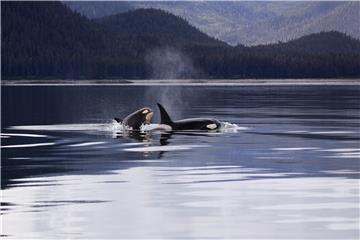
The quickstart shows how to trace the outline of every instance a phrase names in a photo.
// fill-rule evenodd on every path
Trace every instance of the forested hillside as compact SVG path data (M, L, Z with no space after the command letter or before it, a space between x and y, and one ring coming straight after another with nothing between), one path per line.
M344 34L336 32L317 33L285 43L247 47L240 45L234 47L206 35L183 19L162 10L148 9L140 9L95 20L90 20L71 10L61 2L7 2L1 1L2 61L2 79L93 79L112 78L127 79L168 78L265 78L360 77L360 58L359 41Z
M14 77L19 78L67 78L92 77L103 77L106 72L106 68L112 68L114 59L120 56L127 59L127 63L134 57L134 51L128 47L120 43L111 33L104 30L103 27L72 11L59 2L27 2L1 2L2 32L2 78L10 78ZM126 70L117 73L126 76ZM116 68L121 63L117 62Z
M251 48L257 51L271 51L294 52L314 54L325 54L329 53L346 54L360 53L360 41L356 39L342 33L334 31L329 32L323 32L312 34L287 42L281 43L255 46Z
M183 19L167 12L155 9L138 9L140 10L135 10L98 19L95 21L106 27L107 30L114 32L121 38L144 39L144 42L150 42L157 46L187 46L191 45L212 46L225 46L226 44L220 41L214 39L201 32Z
M65 3L75 10L91 18L95 18L102 17L124 12L128 10L142 8L152 8L161 9L182 17L205 33L216 38L234 45L239 44L250 46L262 44L275 43L279 41L287 41L313 33L324 31L340 31L360 40L360 1L224 1L136 1L126 2L122 1L118 2L114 1L70 1Z

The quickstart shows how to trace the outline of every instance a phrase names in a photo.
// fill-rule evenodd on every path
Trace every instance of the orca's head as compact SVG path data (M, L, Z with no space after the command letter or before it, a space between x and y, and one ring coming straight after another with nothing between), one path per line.
M152 110L150 108L146 107L139 110L140 111L145 123L151 123L152 118L154 114Z
M140 126L145 123L150 123L152 119L154 113L153 112L150 108L146 107L144 107L134 112L126 117L122 122L125 125L132 128L134 130L140 129Z

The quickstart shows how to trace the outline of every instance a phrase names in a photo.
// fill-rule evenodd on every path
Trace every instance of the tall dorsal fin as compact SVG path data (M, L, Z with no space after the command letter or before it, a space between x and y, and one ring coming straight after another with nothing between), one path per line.
M161 120L161 124L168 124L172 123L172 121L168 114L164 108L161 104L157 103L157 105L160 111Z

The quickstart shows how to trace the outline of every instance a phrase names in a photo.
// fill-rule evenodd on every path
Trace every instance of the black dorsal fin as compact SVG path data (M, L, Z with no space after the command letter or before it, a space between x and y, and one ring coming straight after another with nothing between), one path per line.
M172 121L168 114L164 108L161 104L157 103L157 105L160 111L161 120L161 124L168 124L172 123Z

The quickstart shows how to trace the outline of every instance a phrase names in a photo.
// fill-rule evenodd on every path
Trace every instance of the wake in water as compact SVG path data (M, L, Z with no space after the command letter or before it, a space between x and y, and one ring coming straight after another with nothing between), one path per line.
M2 132L0 136L4 139L7 139L6 143L1 146L1 148L28 148L58 145L59 143L57 139L52 137L51 131L56 137L57 133L74 132L95 135L111 136L113 138L125 138L131 141L135 140L139 143L147 143L147 147L141 147L127 146L122 150L132 152L148 152L184 150L201 147L207 147L207 145L179 144L181 145L168 146L168 141L174 134L194 136L208 136L226 133L236 133L240 130L248 129L245 127L240 127L236 124L225 122L221 122L221 126L219 129L206 131L202 130L193 131L166 131L160 128L160 124L142 124L138 130L130 130L125 128L123 123L116 121L94 124L90 123L78 124L35 125L12 126L6 129L11 131L14 130L17 132ZM93 147L110 147L114 144L108 141L95 141L87 139L86 140L76 141L70 140L65 144L61 143L62 146L82 148ZM160 146L153 142L153 138L160 140ZM118 143L115 143L115 149L119 148ZM42 138L41 142L34 139L36 138ZM29 137L36 141L29 141ZM49 132L45 136L44 132ZM28 131L32 131L31 135Z
M80 124L67 124L45 125L34 125L12 126L6 129L11 131L14 130L17 132L5 132L1 133L1 138L7 139L1 147L5 149L10 148L29 148L49 146L58 146L72 149L77 148L86 149L90 148L103 149L120 149L127 152L157 152L187 150L197 148L210 147L206 144L183 144L169 145L169 139L174 135L186 135L195 137L204 136L211 136L224 133L236 133L240 130L248 129L245 127L239 127L238 125L227 122L221 122L221 126L218 130L204 131L167 131L159 129L159 124L145 124L141 125L140 130L130 130L124 129L124 125L116 121L107 123L93 124L88 123ZM121 138L128 139L130 142L121 144L104 139L99 142L97 136L94 141L93 137L86 137L83 139L67 139L66 142L57 140L55 132L60 133L72 132L110 136L113 138ZM136 139L136 143L131 142ZM28 131L32 131L31 135Z
M89 123L79 124L67 124L45 125L30 125L16 126L12 126L7 129L11 130L18 130L41 131L65 131L88 132L103 132L122 133L127 132L130 130L124 129L123 125L115 121L110 122L112 123L107 123L93 124ZM219 129L211 131L186 131L195 133L198 132L202 133L207 132L230 133L236 133L241 130L245 130L249 128L245 127L241 127L236 124L227 122L221 122L221 126ZM140 132L146 133L144 132L160 131L159 124L143 124L140 128ZM10 134L2 133L2 137L10 136Z

